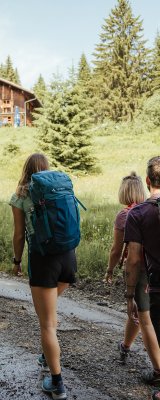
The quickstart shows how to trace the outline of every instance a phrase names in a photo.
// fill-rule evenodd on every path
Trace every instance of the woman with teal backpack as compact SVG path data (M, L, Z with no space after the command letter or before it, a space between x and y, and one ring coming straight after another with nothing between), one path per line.
M51 377L45 377L42 384L42 390L52 394L53 399L66 399L67 397L61 374L60 357L60 349L56 333L57 325L57 297L71 284L75 282L75 274L77 270L75 251L74 248L64 252L55 254L47 253L42 254L34 245L35 235L34 224L33 211L35 207L31 198L30 191L30 186L32 174L40 173L41 170L45 172L49 170L48 160L43 154L35 153L28 157L24 165L21 178L20 179L16 191L12 196L10 202L12 208L14 220L14 234L13 238L14 258L14 265L13 270L16 275L21 274L21 263L24 247L26 230L29 237L34 239L31 243L29 239L28 266L29 280L34 306L39 319L41 334L41 338L43 353L39 358L38 363L45 367L49 367L51 373Z

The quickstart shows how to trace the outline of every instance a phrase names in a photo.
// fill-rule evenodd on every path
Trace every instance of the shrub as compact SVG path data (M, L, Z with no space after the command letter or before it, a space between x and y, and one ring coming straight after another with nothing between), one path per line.
M0 203L0 262L3 268L9 270L10 270L11 266L12 258L13 254L12 245L12 233L11 216L11 212L10 208L7 204L3 203Z
M0 206L0 269L9 272L12 270L13 247L12 243L13 231L13 222L11 208L7 203L1 201ZM25 273L27 272L26 251L25 252L23 260L23 269Z
M11 154L14 155L15 155L20 152L20 146L11 142L12 143L7 144L4 148L4 153L2 154L7 155Z
M155 127L160 126L160 93L156 93L154 94L146 100L143 106L142 115L143 118L145 122L149 121L152 123L152 127L154 125Z

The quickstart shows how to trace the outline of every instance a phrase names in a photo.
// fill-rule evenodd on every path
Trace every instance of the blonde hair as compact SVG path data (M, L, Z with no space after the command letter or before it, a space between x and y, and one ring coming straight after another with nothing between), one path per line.
M131 172L131 174L123 178L120 186L118 195L119 199L119 202L124 205L130 205L134 203L138 204L144 201L146 197L146 196L143 184L140 176L136 176L138 175L134 172Z
M47 159L45 155L40 153L35 153L31 155L30 155L25 162L22 170L22 174L17 186L16 193L18 197L26 197L28 192L28 189L32 174L41 171L50 169L49 168L49 164Z

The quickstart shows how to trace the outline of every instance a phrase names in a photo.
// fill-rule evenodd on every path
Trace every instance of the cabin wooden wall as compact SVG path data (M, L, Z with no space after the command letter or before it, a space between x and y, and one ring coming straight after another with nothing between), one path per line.
M29 100L30 98L29 94L28 94L22 90L7 85L0 82L0 123L5 123L3 122L8 121L8 124L14 126L14 115L15 107L17 106L19 107L20 115L20 120L21 120L20 124L22 127L25 123L25 101ZM31 103L27 103L26 106L26 124L30 126L32 125L32 117L31 113L34 109L33 105Z

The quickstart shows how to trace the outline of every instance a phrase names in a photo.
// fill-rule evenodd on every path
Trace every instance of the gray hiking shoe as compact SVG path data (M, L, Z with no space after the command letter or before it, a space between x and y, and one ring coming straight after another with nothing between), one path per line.
M160 373L158 373L153 370L154 371L148 371L150 372L143 373L142 378L143 382L147 384L153 386L151 385L159 387L160 385Z
M38 365L40 365L42 369L42 371L49 372L50 370L48 365L47 364L44 354L41 354L38 359Z
M122 342L118 343L118 348L120 356L120 362L124 365L126 364L130 351L130 349L125 349L123 346Z
M52 377L45 377L43 380L42 385L42 389L44 392L51 393L54 400L65 400L67 399L67 395L65 391L64 385L63 384L63 380L59 381L57 385L54 385L52 381Z

